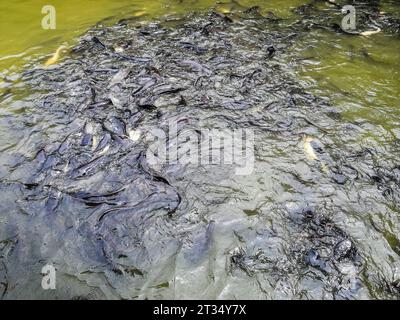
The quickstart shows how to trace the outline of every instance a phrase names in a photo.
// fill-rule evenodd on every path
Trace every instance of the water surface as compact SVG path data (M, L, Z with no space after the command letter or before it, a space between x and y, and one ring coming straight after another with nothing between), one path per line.
M42 30L40 9L48 1L22 1L0 4L1 47L0 56L0 238L0 295L4 298L155 298L338 299L397 298L399 293L400 242L399 238L400 158L399 100L400 94L400 34L385 19L400 19L397 1L384 1L373 11L376 22L382 24L382 32L369 37L353 36L334 30L332 23L340 23L341 11L323 1L278 1L129 1L53 1L57 11L57 30ZM182 119L182 128L252 128L256 131L254 173L237 177L229 166L168 166L149 168L141 155L147 144L144 133L135 144L116 133L121 119L127 128L146 133L154 125L163 126L176 117ZM57 267L59 287L55 294L41 289L40 267L50 262ZM157 96L157 85L179 86L179 90L157 100L156 108L140 108L141 99ZM305 136L313 137L322 148L319 161L310 161L301 144ZM70 48L56 65L46 69L42 65L62 43ZM126 54L146 59L126 61L112 55L113 48L125 45ZM131 73L112 89L108 81L124 68L131 68ZM209 36L196 29L205 26L209 21L216 25ZM107 140L108 149L95 150L95 138ZM189 68L187 60L201 63L206 69ZM107 49L93 43L93 35L102 40ZM258 11L242 12L254 5L261 7ZM267 48L272 45L277 51L270 57ZM360 28L373 28L370 24L360 23ZM223 16L211 15L212 10ZM107 102L111 94L114 103ZM88 133L93 134L86 144Z

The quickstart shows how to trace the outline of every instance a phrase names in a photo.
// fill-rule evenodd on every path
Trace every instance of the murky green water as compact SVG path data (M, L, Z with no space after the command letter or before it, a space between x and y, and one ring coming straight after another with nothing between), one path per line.
M44 262L52 261L61 273L58 299L84 295L90 298L297 298L392 298L398 295L400 276L399 236L400 228L399 194L400 186L400 32L386 31L366 37L349 35L313 25L307 29L306 24L314 20L321 23L325 16L341 18L337 8L323 1L315 1L317 10L307 15L297 8L312 1L298 0L259 0L219 1L192 0L52 1L57 11L57 30L41 29L41 8L49 1L0 2L0 177L1 181L0 228L0 298L53 298L50 292L41 291L37 275ZM93 27L111 26L122 19L136 16L132 24L146 26L159 19L180 18L194 12L200 14L212 10L232 17L256 4L264 17L272 16L261 29L263 37L275 39L277 54L265 63L262 44L227 33L227 38L240 50L249 49L249 55L234 52L226 61L219 56L208 56L202 63L213 65L217 58L228 64L207 77L213 86L193 91L187 100L197 104L218 99L220 92L230 94L237 83L218 82L230 72L245 77L250 69L257 75L257 63L262 75L249 80L256 88L250 109L236 110L185 106L179 111L167 108L164 115L147 113L138 128L144 132L153 121L166 121L169 116L205 117L211 127L232 118L235 125L257 127L255 172L250 176L238 177L223 168L167 169L164 173L183 198L176 217L152 215L145 222L122 214L91 226L98 212L94 199L90 206L76 200L84 194L108 193L127 187L119 195L106 197L109 205L134 202L155 187L156 182L141 176L132 183L128 175L138 173L121 160L127 153L114 141L109 152L112 163L106 174L100 172L76 182L64 173L77 163L94 160L93 150L82 150L76 134L88 121L105 121L109 113L120 117L118 108L97 114L87 110L71 110L71 106L86 105L86 87L107 84L110 70L125 67L120 61L93 61L70 52L63 55L53 69L43 69L43 64L62 43L72 49L80 37ZM142 69L135 65L134 83L128 83L128 87L151 78L175 81L179 73L160 66L163 60L153 56L155 67ZM308 161L300 145L304 134L315 136L323 145L325 153L321 166ZM397 1L381 1L379 10L400 19L400 6ZM153 55L150 44L135 34L134 55ZM358 250L342 261L332 257L346 240ZM251 21L241 24L238 17L237 32L254 31ZM104 241L105 262L94 245L99 237ZM58 150L67 141L72 151L69 160ZM190 74L179 79L189 87L199 82ZM163 185L162 195L173 198L171 189ZM311 221L305 222L296 215L311 214ZM52 97L53 92L58 106L46 107ZM331 271L322 261L326 261L338 269ZM171 31L171 39L183 37ZM123 41L130 33L121 30ZM165 72L157 75L157 67ZM174 54L173 45L168 54Z
M14 65L19 66L28 61L34 56L48 54L55 50L62 43L73 44L76 37L95 24L100 23L109 24L126 17L143 14L147 21L165 15L184 14L198 10L205 10L216 6L220 12L225 12L249 6L259 5L264 12L271 11L282 17L291 16L291 10L304 1L296 0L278 1L280 0L267 1L247 0L235 3L210 0L157 0L153 1L139 0L124 0L120 1L98 0L81 1L75 0L69 1L57 0L49 2L45 0L13 1L9 3L4 2L0 3L0 27L2 31L0 35L1 46L0 51L0 69L12 69ZM57 16L57 30L44 30L40 27L43 16L41 10L43 6L50 4L56 8Z
M305 45L300 43L300 49L305 59L300 73L308 87L312 88L316 94L332 98L336 105L347 119L355 120L360 119L365 119L393 131L394 135L398 126L399 109L398 108L400 92L400 42L398 37L386 34L379 34L369 37L350 37L343 35L333 37L330 32L311 31L304 39Z

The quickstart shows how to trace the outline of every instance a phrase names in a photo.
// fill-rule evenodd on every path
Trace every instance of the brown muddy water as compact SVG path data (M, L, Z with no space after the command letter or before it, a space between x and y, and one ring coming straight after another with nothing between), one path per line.
M10 5L0 4L2 28L11 30L1 35L0 80L0 297L6 299L395 299L400 297L400 133L399 122L400 77L400 4L396 1L355 1L358 32L381 30L368 36L346 34L339 28L343 14L337 6L324 1L239 1L229 2L199 1L129 1L100 1L93 2L54 1L59 28L50 31L40 29L41 1L21 1ZM210 134L246 132L246 163L228 162L230 153L203 141ZM42 290L42 268L48 264L56 268L56 290ZM210 152L197 163L187 163L188 145ZM153 148L165 142L166 152L176 154L179 161L163 161ZM46 62L62 44L66 48L46 66ZM248 163L250 170L240 171Z

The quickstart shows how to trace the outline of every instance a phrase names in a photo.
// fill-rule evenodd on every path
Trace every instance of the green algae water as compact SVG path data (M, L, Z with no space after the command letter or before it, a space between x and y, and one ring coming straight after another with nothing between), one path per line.
M370 1L336 1L336 5L324 0L181 0L61 1L24 0L0 4L0 299L384 299L400 298L400 3L394 0ZM249 175L235 175L229 166L150 165L144 156L153 126L165 127L178 118L179 130L246 128L254 129L254 169ZM368 36L344 33L339 27L343 14L337 6L353 3L357 10L357 31L382 30ZM42 290L41 273L46 263L57 268L57 290ZM42 6L53 5L56 10L56 30L42 30ZM44 64L62 44L68 49L48 68Z

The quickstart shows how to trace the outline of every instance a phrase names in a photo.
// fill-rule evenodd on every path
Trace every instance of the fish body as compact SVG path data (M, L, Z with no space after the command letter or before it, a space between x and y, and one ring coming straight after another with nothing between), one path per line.
M78 178L80 178L86 176L92 171L99 166L102 160L103 155L101 155L96 158L76 168L71 171L71 176L73 179Z
M362 32L358 32L346 31L347 34L359 36L363 36L367 37L381 32L382 30L379 28L375 30L371 30Z
M117 72L112 78L109 83L108 87L110 88L115 85L120 84L126 79L131 71L131 69L129 68L125 69L122 69Z
M61 52L67 47L63 46L58 47L56 51L52 57L47 60L44 64L47 67L54 64L59 60Z
M322 147L318 141L314 138L309 136L305 136L303 139L303 148L307 158L311 161L320 161L320 168L323 173L328 174L329 174L329 168L326 162L320 159L320 158L317 153L323 153L323 151Z
M368 36L376 34L382 31L381 30L379 27L377 30L368 31L362 32L359 34L362 36Z
M126 126L123 120L120 119L114 116L112 116L105 121L103 125L104 129L105 129L109 132L118 136L127 136L126 131Z
M216 11L219 13L226 14L231 13L231 10L230 6L225 5L221 5L217 7L216 6Z
M303 138L303 145L304 151L307 157L310 161L314 161L319 159L316 153L312 144L315 140L314 138L307 136Z
M134 142L138 141L140 137L141 133L140 130L128 130L128 135L130 139Z
M86 133L85 133L82 138L81 142L81 146L86 146L90 144L92 142L93 138L92 134Z
M146 11L142 10L138 11L137 11L132 14L133 17L141 17L145 15L146 13Z
M109 133L106 133L103 138L102 138L98 144L97 143L97 136L96 138L96 142L93 143L94 151L94 152L98 152L102 150L108 145L111 140L111 137Z
M93 134L92 141L92 151L95 151L97 147L99 142L98 140L98 136L94 135Z

